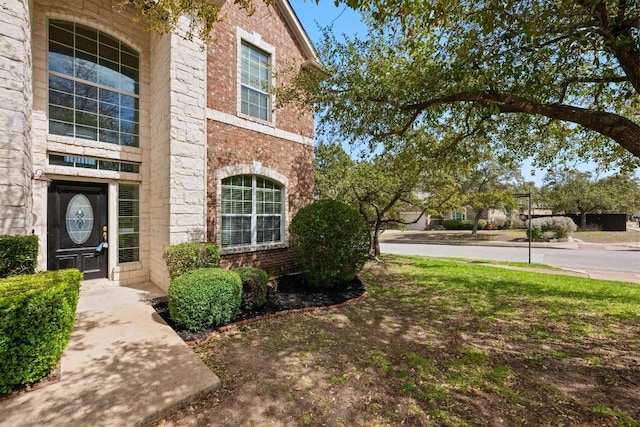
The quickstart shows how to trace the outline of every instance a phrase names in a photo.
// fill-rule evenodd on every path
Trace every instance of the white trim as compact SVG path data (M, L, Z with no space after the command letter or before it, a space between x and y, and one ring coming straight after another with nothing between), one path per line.
M285 140L310 146L314 146L314 138L287 131L250 120L243 117L239 117L216 110L211 108L207 108L206 116L208 120L214 121L238 127L239 128L261 133Z
M275 78L276 70L276 48L272 45L265 42L260 34L255 32L251 33L239 27L236 27L236 56L237 60L236 67L236 95L237 103L236 107L237 115L244 118L271 126L275 126L276 122L276 113L273 107L275 104L275 98L272 89L276 84ZM243 42L263 51L269 55L269 89L267 92L267 108L268 120L263 120L241 112L241 68L242 46Z
M228 254L243 253L261 251L288 247L288 214L289 210L288 195L289 180L285 176L273 169L263 167L261 162L255 161L251 164L242 164L223 167L216 171L216 239L223 255ZM282 186L283 208L281 216L281 241L262 244L254 244L243 246L235 246L223 248L221 244L222 230L222 180L229 177L237 176L240 175L247 175L252 176L252 230L254 230L255 204L255 177L261 177L268 178Z
M288 0L276 0L276 5L280 8L285 19L292 31L304 54L311 63L318 68L323 68L317 54L309 37L299 20L295 12L291 6Z

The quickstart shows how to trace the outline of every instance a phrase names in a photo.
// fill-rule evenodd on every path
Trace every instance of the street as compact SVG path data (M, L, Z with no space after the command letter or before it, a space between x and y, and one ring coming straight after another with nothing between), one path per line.
M581 249L532 248L531 262L545 264L556 267L585 270L602 270L640 274L640 250L636 249L626 250L607 250L605 245L597 248ZM513 261L528 262L528 247L522 247L441 245L435 244L381 243L381 253L404 255L420 255L438 257L452 257L504 261Z

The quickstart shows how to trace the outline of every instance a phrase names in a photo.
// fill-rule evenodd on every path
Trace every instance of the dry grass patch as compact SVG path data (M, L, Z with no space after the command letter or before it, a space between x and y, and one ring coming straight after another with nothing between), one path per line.
M200 343L193 348L222 379L222 388L158 424L163 425L351 426L438 425L462 426L529 425L610 425L639 426L640 407L640 287L630 284L510 270L449 260L418 258L385 257L383 264L369 264L362 275L369 288L369 299L334 311L267 320Z

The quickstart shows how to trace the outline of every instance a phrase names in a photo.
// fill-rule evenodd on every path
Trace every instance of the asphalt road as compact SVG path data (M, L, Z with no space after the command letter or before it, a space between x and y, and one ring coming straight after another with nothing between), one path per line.
M621 272L640 273L640 248L621 250L617 247L601 245L584 249L531 248L531 262L545 264L555 267L586 270L599 270ZM395 243L381 243L381 253L404 255L419 255L439 257L452 257L489 260L528 262L528 247L470 246Z

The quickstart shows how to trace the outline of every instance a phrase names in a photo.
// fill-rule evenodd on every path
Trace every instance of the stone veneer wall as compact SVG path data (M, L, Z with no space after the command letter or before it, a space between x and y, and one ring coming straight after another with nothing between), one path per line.
M31 232L32 220L31 205L32 176L31 151L32 140L31 131L32 99L31 44L31 6L29 0L5 0L0 7L0 234L23 235Z
M205 240L206 234L206 118L205 112L206 54L201 40L189 41L183 38L188 23L184 17L177 33L160 36L152 34L152 55L153 85L151 125L152 129L151 174L153 182L151 190L151 220L150 241L152 249L150 264L151 280L164 290L168 287L169 279L162 253L166 246L187 241Z

